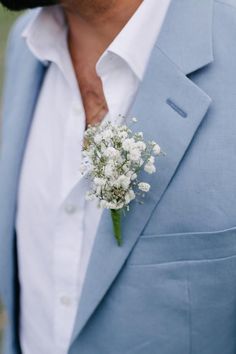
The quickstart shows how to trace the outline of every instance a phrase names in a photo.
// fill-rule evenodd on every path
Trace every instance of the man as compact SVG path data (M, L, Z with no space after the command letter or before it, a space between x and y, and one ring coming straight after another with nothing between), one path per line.
M10 36L7 55L0 168L0 283L1 295L8 315L4 354L191 354L236 354L236 177L236 18L236 0L230 0L119 0L66 0L61 4L30 11L17 22ZM85 200L88 182L79 172L84 131L87 125L114 118L119 115L138 118L137 129L143 133L146 140L156 140L167 154L158 160L157 173L147 179L151 186L143 205L133 202L128 213L122 218L123 245L119 248L114 241L109 212L98 210L96 204ZM45 2L20 4L5 1L9 8L44 6Z

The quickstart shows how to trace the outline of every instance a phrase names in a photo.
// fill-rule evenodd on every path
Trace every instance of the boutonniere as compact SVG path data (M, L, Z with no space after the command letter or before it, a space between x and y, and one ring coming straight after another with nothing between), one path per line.
M91 200L97 199L99 208L110 209L113 225L114 235L119 246L121 246L122 242L121 217L127 211L129 211L129 206L132 201L136 199L142 202L140 199L150 190L151 186L144 181L139 181L139 173L143 170L149 174L156 173L155 161L155 157L163 153L159 145L155 142L145 142L143 136L143 132L135 133L126 125L114 125L110 122L104 122L98 125L89 126L85 133L85 142L83 150L83 154L84 158L81 169L83 174L87 173L91 180L91 189L87 192L86 199ZM133 122L138 121L133 117Z

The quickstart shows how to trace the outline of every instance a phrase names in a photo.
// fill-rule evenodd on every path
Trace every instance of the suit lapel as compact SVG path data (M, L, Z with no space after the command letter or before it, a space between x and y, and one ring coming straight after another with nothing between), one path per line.
M11 301L12 287L14 285L13 262L14 258L13 251L14 232L18 184L21 166L30 127L32 121L33 113L40 89L45 70L45 67L33 57L26 47L24 41L20 45L22 47L17 54L19 62L24 64L19 68L12 67L7 78L5 100L5 104L3 112L3 137L1 149L1 154L0 167L1 171L0 190L0 241L1 247L0 266L0 270L7 271L7 277L1 276L1 282L5 281L2 285L5 296L6 302Z
M147 194L144 205L132 203L130 210L124 218L122 226L124 242L122 247L118 247L114 241L111 220L109 211L104 211L97 233L83 289L71 342L72 343L78 336L112 284L122 267L154 210L157 206L175 173L185 153L206 113L211 102L210 97L184 75L209 63L213 60L211 47L210 34L211 29L209 25L212 12L212 0L178 0L172 2L160 36L153 50L145 77L142 83L131 111L128 115L138 117L137 131L142 131L146 140L156 140L168 156L158 159L157 168L158 173L150 176L143 173L143 179L151 184L151 191ZM197 13L201 15L205 24L205 38L200 37L198 30L201 21L197 21L193 26L191 22ZM174 36L172 26L177 26L178 22L182 30ZM192 55L187 54L189 41L192 45ZM190 42L195 40L195 46ZM178 48L182 51L180 56ZM190 28L191 37L188 32Z

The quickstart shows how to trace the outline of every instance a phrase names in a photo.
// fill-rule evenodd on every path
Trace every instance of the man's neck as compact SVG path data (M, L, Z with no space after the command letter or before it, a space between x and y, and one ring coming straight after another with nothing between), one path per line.
M100 12L98 7L85 8L85 6L79 9L79 4L77 12L73 6L73 12L69 5L63 7L64 9L69 29L69 35L68 39L70 51L73 57L77 57L78 53L83 53L79 60L86 59L91 65L91 60L95 64L101 55L126 24L135 12L142 2L144 0L134 0L130 1L124 0L114 1L110 0L111 5L106 8L101 8Z

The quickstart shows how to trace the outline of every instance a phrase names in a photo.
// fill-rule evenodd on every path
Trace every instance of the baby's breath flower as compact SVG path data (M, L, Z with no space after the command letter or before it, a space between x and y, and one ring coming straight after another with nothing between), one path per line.
M137 162L139 161L141 157L141 153L140 150L136 149L138 148L134 148L132 149L131 149L128 156L130 160Z
M156 163L155 162L155 160L154 156L150 156L147 161L147 163L152 164Z
M117 180L117 185L124 188L125 190L128 189L129 186L131 182L130 178L124 175L121 175Z
M100 186L105 186L106 182L106 179L102 178L95 177L94 180L95 185Z
M146 147L146 144L144 142L140 141L139 141L135 144L136 148L137 148L141 151L145 151Z
M131 180L133 181L137 179L137 174L135 173L134 172L131 176Z
M154 164L150 163L146 163L148 164L145 164L144 169L144 171L148 173L148 174L152 174L156 172L156 168Z
M105 151L104 153L106 157L116 159L120 157L120 152L116 149L113 147L108 147Z
M131 189L126 193L125 198L125 204L129 204L131 201L135 199L135 194L133 190Z
M122 131L118 132L118 137L122 140L127 138L128 137L128 133L125 131Z
M150 184L143 182L142 182L138 184L138 188L142 191L144 192L148 192L150 189Z
M155 145L153 147L153 151L154 155L159 155L161 153L161 149L159 145L155 143Z
M98 134L94 136L94 140L95 144L100 144L101 143L103 138L101 134Z
M95 189L96 189L96 196L100 196L102 190L102 186L101 185L97 185Z
M113 133L111 129L108 129L103 132L102 136L104 140L108 140L112 138L113 137Z
M110 163L106 165L105 168L104 172L105 176L104 175L105 179L107 177L112 177L114 174L114 166Z
M124 150L128 152L133 148L135 144L135 140L132 138L127 138L129 139L125 139L122 143L122 146Z
M138 132L137 135L139 138L143 139L143 133L142 132Z
M87 171L90 178L91 176L91 189L86 195L86 200L92 200L97 199L99 207L111 210L115 236L119 246L121 243L121 231L120 226L121 210L129 210L131 202L136 199L136 194L141 195L140 191L146 193L150 190L150 184L138 181L138 175L142 169L150 174L156 172L155 161L155 155L159 155L161 151L159 145L154 142L144 142L143 132L133 133L132 130L125 125L114 125L110 122L104 122L99 125L89 126L85 134L85 143L83 151L83 161L81 171L84 175Z

